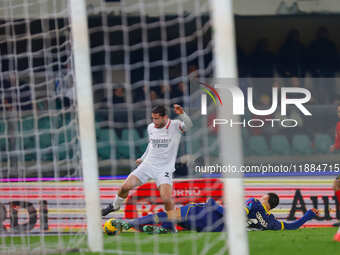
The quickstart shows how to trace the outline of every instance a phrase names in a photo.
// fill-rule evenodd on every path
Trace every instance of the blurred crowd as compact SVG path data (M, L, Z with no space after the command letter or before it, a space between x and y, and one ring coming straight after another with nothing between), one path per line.
M335 42L326 27L321 27L316 30L315 38L308 43L302 42L299 29L293 29L283 36L282 43L276 52L271 50L270 39L263 37L253 44L253 49L246 52L239 46L237 50L238 75L242 80L239 85L246 94L248 86L254 88L254 103L261 107L268 96L271 100L272 87L304 87L310 90L312 95L311 104L333 105L340 102L340 88L337 88L337 75L340 70L340 63L337 48L339 44ZM189 77L212 77L213 73L212 54L211 50L194 58L187 59L181 55L179 49L182 44L180 43L174 47L163 48L160 46L148 48L148 67L144 57L145 53L142 48L136 51L129 51L130 70L124 71L130 74L129 81L124 84L113 83L111 78L106 77L103 59L92 56L92 66L103 77L99 78L93 70L93 76L95 96L95 102L102 106L111 108L110 104L121 104L124 108L126 103L152 102L150 104L166 99L173 103L184 105L190 95ZM23 110L32 110L31 100L33 92L27 81L22 81L17 73L8 77L2 77L0 87L0 107L10 110L13 104ZM52 94L60 100L65 107L69 107L74 95L72 91L73 85L73 80L68 78L69 68L55 69L55 87ZM194 43L190 41L183 44L186 48L187 54L198 53L198 40ZM167 49L168 60L179 59L178 64L174 65L165 62L162 50ZM211 41L209 33L199 38L205 43ZM145 63L143 67L133 68L134 63ZM117 64L122 64L123 60L118 60ZM111 53L112 56L121 56L117 54Z
M334 104L340 102L340 96L337 90L336 78L337 74L340 70L340 63L336 43L332 40L329 32L326 27L320 27L317 31L314 39L310 43L306 44L301 41L299 30L293 29L287 34L283 43L277 52L273 52L270 48L270 42L268 38L262 38L257 41L252 51L248 54L240 47L237 48L237 56L239 78L243 78L240 84L241 88L246 92L246 88L250 86L254 88L256 103L262 104L262 98L267 96L271 97L273 87L289 86L294 87L304 87L310 90L312 95L311 104ZM169 98L178 103L183 103L189 92L188 82L181 81L176 84L160 81L158 85L150 86L147 83L143 86L133 86L131 92L132 102L138 102L147 99L152 101L156 101L160 99ZM114 104L126 102L127 90L122 86L117 85L114 90L112 100ZM198 77L202 73L200 69L206 67L200 67L197 63L193 62L186 67L188 76L193 75ZM182 66L178 66L178 70L173 73L181 73Z
M255 48L249 56L245 55L242 49L238 47L238 57L239 77L245 77L249 76L256 78L275 77L289 79L286 85L297 87L307 87L312 89L313 103L324 104L334 104L339 98L337 94L335 77L340 69L339 57L336 44L331 38L329 31L326 27L320 27L317 31L314 39L308 44L304 44L301 40L299 30L293 29L287 34L285 40L276 54L270 50L268 38L263 38L257 41ZM264 94L271 94L271 88L277 85L279 79L270 79L265 83L261 83L260 85L254 84L254 87ZM306 77L310 77L310 84L306 84Z

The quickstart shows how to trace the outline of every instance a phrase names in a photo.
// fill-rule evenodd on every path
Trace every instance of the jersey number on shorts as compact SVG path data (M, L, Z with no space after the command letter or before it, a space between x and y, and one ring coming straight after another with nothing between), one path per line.
M165 172L165 177L169 177L170 179L169 172Z

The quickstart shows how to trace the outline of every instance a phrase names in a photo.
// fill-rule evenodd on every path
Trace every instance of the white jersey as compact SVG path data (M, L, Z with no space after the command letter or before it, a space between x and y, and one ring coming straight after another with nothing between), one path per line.
M185 123L178 119L174 120L169 119L166 125L162 128L155 128L154 123L149 124L147 129L149 138L149 143L147 149L142 157L143 163L145 163L160 171L168 171L173 172L175 169L175 164L179 145L181 137L185 129Z

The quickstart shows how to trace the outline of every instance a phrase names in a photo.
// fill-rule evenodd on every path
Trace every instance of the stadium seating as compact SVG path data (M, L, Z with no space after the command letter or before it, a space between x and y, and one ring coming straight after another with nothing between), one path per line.
M7 151L7 138L0 138L0 149L2 153L0 153L0 155L1 159L0 157L1 162L3 162L7 161L7 153L4 152Z
M192 139L190 145L191 143L191 153L193 154L198 153L201 149L202 143L201 138L199 135L198 137L196 136L194 137L197 137Z
M33 133L34 131L34 118L33 116L29 116L29 117L24 118L22 122L22 132L25 133Z
M72 118L72 114L69 112L68 112L58 115L57 124L60 129L60 127L64 127L66 126L71 122Z
M98 155L100 159L105 160L110 159L112 150L113 149L117 148L112 146L119 141L114 130L112 129L97 129L96 131L97 143ZM117 150L116 152L116 156L118 156Z
M95 120L96 124L100 123L104 123L108 121L108 114L106 112L96 111L95 114Z
M251 136L250 135L248 144L249 152L252 155L265 156L270 154L270 150L269 149L266 141L264 137L262 136Z
M242 147L243 155L245 156L249 156L250 154L250 152L248 146L249 146L248 143L250 135L249 134L248 130L244 128L241 129L242 139Z
M36 147L35 140L35 136L31 136L33 135L29 136L25 136L21 139L23 139L23 144L24 150L34 150Z
M318 133L320 134L316 134L314 139L315 147L316 152L321 153L328 153L331 145L333 144L333 142L331 138L328 134L324 134Z
M76 133L76 131L71 127L72 128L62 129L61 129L58 135L57 146L58 144L58 158L59 160L63 160L67 158L72 158L73 156L73 151L72 146L69 146L69 142L70 144L74 138L74 136Z
M298 134L300 135L294 135L292 141L292 147L293 153L301 154L303 155L307 155L313 153L312 143L308 136L303 134Z
M122 132L122 136L121 140L118 140L117 147L117 149L119 157L126 158L130 158L130 145L129 141L131 140L129 136L131 135L132 140L134 140L136 145L136 142L141 141L141 139L138 133L135 129L124 129ZM140 150L137 145L134 147L135 151L135 158L137 158L141 156L144 151L142 153Z
M192 128L187 131L184 136L181 140L181 144L182 143L187 141L187 144L184 145L185 149L184 153L182 154L193 154L197 153L201 150L202 142L202 136L200 132L200 127L201 123L200 122L196 120L197 121L193 121L193 125Z
M309 155L314 152L324 154L329 153L329 148L333 141L330 135L325 133L319 133L315 135L313 141L305 134L294 135L291 144L285 135L273 135L267 143L264 136L251 136L246 129L242 129L242 140L244 156L294 155L292 154ZM53 150L57 150L57 157L59 161L73 156L73 150L72 143L76 142L75 131L72 120L72 114L68 112L60 114L56 117L47 116L39 118L37 122L39 131L39 148L42 153L41 160L53 160ZM147 128L139 130L143 133L141 137L136 129L122 129L120 139L113 128L101 128L98 126L96 131L98 154L100 160L117 159L127 159L131 157L129 141L134 140L135 158L139 158L144 152L148 143ZM18 144L23 147L24 151L25 160L31 161L36 159L36 138L34 132L35 121L33 116L28 116L18 123L18 131L21 137ZM178 155L200 152L203 145L199 127L200 123L196 123L186 136L191 138L188 139L184 138ZM210 156L218 158L219 152L218 140L215 133L209 132L208 140L209 152ZM0 139L0 149L3 151L10 150L7 145L8 141L5 137L6 125L6 121L0 121ZM185 143L185 139L190 143ZM112 155L114 150L115 155Z
M49 133L44 133L39 136L40 147L41 155L41 159L44 161L49 161L53 160L53 155L51 145L52 147L52 135Z
M149 142L148 137L147 128L144 129L144 133L143 136L139 139L141 140L135 141L139 152L141 155L138 156L141 156L145 151L147 147L148 143L148 140Z
M216 135L211 133L212 134L209 134L208 138L209 154L210 156L214 157L218 157L219 155L219 151L220 145L219 147L219 142Z
M283 155L287 155L291 154L291 150L289 142L286 136L282 135L273 135L271 138L270 142L270 146L273 153L276 154Z
M63 160L69 157L73 158L73 149L69 146L76 133L73 127L66 126L71 122L72 118L71 113L64 113L54 117L42 117L38 119L38 128L40 132L39 137L39 146L42 151L41 159L44 161L49 161L53 160L53 149L58 151L57 156L59 160ZM22 128L23 132L32 132L34 125L33 119L29 117L23 120ZM34 147L35 145L31 138L25 138L24 142L24 146L28 148ZM25 156L25 160L31 160L33 156ZM51 130L56 130L58 127L58 133L52 133ZM55 147L51 148L53 144Z
M7 157L6 153L3 152L7 151L7 144L8 140L6 134L6 122L2 120L0 122L0 137L1 135L0 142L0 149L2 153L0 153L1 158L1 162L6 162L8 160Z
M0 121L0 135L4 135L6 130L6 125L4 121Z
M38 119L38 128L40 132L39 137L39 145L41 152L41 160L44 161L49 161L53 160L52 142L53 136L51 133L51 129L53 129L52 125L53 125L52 121L54 120L49 117L42 117Z
M2 137L1 139L0 137L0 149L2 152L6 151L7 138Z
M39 130L50 129L51 127L50 118L48 117L42 117L38 119L38 128Z
M39 136L40 146L41 149L44 149L52 146L52 135L49 133L44 133Z
M23 119L23 120L18 122L18 131L21 137L22 141L22 145L25 152L24 153L24 159L25 161L29 161L36 160L36 152L34 152L36 148L36 141L34 133L34 117L32 116L28 116ZM20 143L21 145L21 140Z
M70 152L73 150L68 150L68 147L64 145L58 145L58 160L65 160L67 158L68 152Z

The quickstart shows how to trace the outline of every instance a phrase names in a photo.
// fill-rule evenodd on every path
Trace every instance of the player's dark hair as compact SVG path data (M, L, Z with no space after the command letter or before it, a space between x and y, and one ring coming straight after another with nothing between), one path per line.
M268 202L270 206L270 209L274 209L279 203L279 198L277 194L273 193L268 193L269 197Z
M157 114L158 114L163 117L163 116L167 115L167 111L165 106L163 105L155 105L154 107L153 105L152 112L152 113Z

